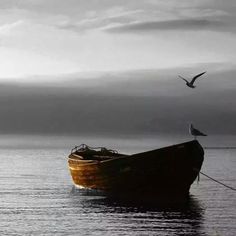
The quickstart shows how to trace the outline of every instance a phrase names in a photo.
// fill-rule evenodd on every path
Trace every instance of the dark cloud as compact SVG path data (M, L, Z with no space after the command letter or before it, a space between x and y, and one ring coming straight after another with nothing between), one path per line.
M192 31L199 30L220 31L227 31L230 29L228 28L233 28L231 24L226 22L213 20L203 19L180 19L178 20L159 21L145 22L138 23L119 25L121 26L116 26L105 29L105 31L115 33L135 33L147 31L170 30L194 30Z
M234 105L236 98L235 83L234 76L236 71L230 71L214 72L208 71L206 76L197 82L197 88L193 90L186 87L184 83L177 78L177 73L163 74L156 72L145 72L141 73L137 79L138 72L132 73L112 81L112 77L101 79L99 77L99 83L95 85L91 84L86 86L79 79L77 83L71 81L74 87L57 87L53 86L49 87L45 87L41 85L12 85L6 84L0 86L0 133L54 134L148 134L158 134L162 133L177 134L188 134L188 124L192 122L209 134L236 134L235 119L236 121L236 108ZM185 76L191 77L193 73L182 69L181 72Z

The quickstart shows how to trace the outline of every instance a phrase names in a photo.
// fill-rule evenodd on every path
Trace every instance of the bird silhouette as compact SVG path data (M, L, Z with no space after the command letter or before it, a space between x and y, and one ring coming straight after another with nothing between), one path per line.
M195 80L199 77L206 73L206 72L206 71L199 74L197 74L197 75L193 77L191 81L189 81L181 76L178 77L182 79L186 82L186 84L187 86L191 88L195 88L196 86L194 84Z
M196 140L196 137L199 136L208 136L205 134L193 127L193 124L190 124L189 129L190 134L193 135L195 140Z

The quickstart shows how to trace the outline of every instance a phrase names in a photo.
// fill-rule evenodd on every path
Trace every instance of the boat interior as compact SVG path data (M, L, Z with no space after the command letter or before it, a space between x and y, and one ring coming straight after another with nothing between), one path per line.
M121 157L127 156L128 155L118 153L117 151L105 148L106 147L91 147L85 144L81 144L80 146L77 146L71 150L71 153L70 158L82 160L96 160L100 161L118 158Z

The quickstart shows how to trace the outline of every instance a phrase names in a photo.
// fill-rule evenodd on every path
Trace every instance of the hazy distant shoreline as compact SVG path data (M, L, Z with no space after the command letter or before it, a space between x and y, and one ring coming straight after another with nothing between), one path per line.
M76 146L84 143L90 146L101 146L129 153L135 152L155 149L167 146L189 141L194 139L187 133L184 135L169 134L149 135L134 134L126 135L116 135L115 133L112 135L92 135L88 134L72 135L69 134L65 135L44 135L10 134L6 135L2 134L0 136L0 149L10 149L14 148L25 149L39 149L43 148L50 149L56 148L57 149L61 149L70 150ZM236 149L236 136L232 135L220 135L216 136L211 135L206 137L200 138L198 140L203 147L207 150L212 149L218 149L216 150L225 149Z

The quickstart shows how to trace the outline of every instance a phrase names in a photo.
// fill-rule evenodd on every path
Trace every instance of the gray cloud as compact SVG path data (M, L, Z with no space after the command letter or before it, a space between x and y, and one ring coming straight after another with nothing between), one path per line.
M84 86L80 79L68 80L68 84L74 85L69 87L34 85L4 84L0 85L0 112L1 118L0 129L1 133L59 134L157 134L161 133L180 134L188 134L188 122L192 122L209 134L236 134L235 120L236 116L236 108L234 104L236 99L235 82L234 77L236 70L224 71L208 71L205 77L197 82L197 88L193 90L186 87L182 80L177 79L178 74L191 77L200 68L181 69L170 72L166 71L148 71L129 73L121 75L102 77L98 78L99 82L95 84L92 80L90 85Z
M146 31L170 30L200 30L221 31L228 31L233 26L229 23L227 23L222 21L203 19L176 19L178 20L159 21L145 22L126 24L124 25L107 28L106 27L105 31L115 33L129 33L137 32L135 33Z
M92 18L88 19L84 19L81 21L76 22L72 21L70 21L60 25L55 26L60 29L71 30L77 32L85 31L87 30L99 28L104 27L104 25L108 25L112 23L119 24L126 24L132 22L133 19L129 15L125 14L121 16L97 17ZM133 14L135 14L136 10ZM132 15L132 13L129 14Z
M206 1L184 1L180 3L177 1L138 1L132 0L128 1L120 0L90 0L86 1L82 0L69 0L65 1L57 0L53 0L49 1L45 0L0 0L0 9L12 11L12 14L26 17L27 13L29 18L47 23L55 24L56 27L76 31L104 27L107 32L135 32L155 30L192 30L198 30L203 29L225 31L235 28L233 22L236 22L234 18L235 14L235 5L234 1ZM53 19L57 16L62 16L66 19L64 23L59 20ZM122 25L112 27L114 24L120 24ZM17 9L23 12L17 11Z
M37 22L52 25L57 28L67 30L78 32L95 29L100 29L112 33L133 33L169 30L207 30L225 32L236 32L235 27L236 23L235 14L235 2L231 0L227 1L216 0L210 1L183 1L179 2L174 0L170 1L139 1L131 0L127 1L123 0L90 0L86 1L82 0L69 0L65 1L59 0L53 0L49 1L45 0L0 0L0 9L6 10L14 16L18 15L20 19L25 17Z

